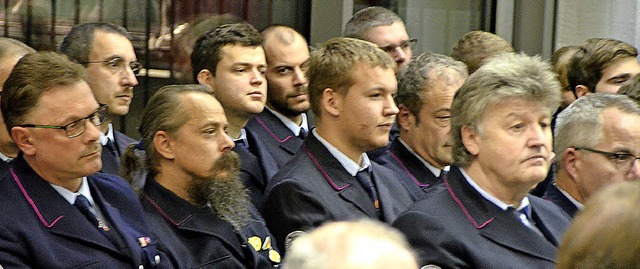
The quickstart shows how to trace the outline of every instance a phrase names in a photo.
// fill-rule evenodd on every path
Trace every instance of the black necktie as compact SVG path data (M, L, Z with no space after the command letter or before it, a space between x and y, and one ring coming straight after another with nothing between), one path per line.
M360 171L356 174L356 178L359 182L365 189L368 193L376 208L377 209L379 209L379 201L378 199L376 190L374 185L371 179L370 173L369 173L368 169L365 169Z
M520 222L521 222L530 229L542 236L545 237L543 233L538 229L535 222L530 216L530 206L528 205L521 209L517 210L512 207L508 207L516 216ZM525 219L530 223L526 224L524 219Z
M303 140L308 136L308 131L306 129L302 128L300 128L300 131L298 137Z
M243 148L247 149L247 145L244 139L239 139L234 141L236 147L243 147Z
M86 217L88 221L94 225L94 227L98 228L99 222L95 215L90 211L91 206L88 200L85 196L81 195L78 195L75 200L74 205L75 207L79 209L82 214Z

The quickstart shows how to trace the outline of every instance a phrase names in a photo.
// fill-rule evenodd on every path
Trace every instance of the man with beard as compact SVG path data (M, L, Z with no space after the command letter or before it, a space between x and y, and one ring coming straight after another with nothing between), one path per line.
M122 27L102 22L91 22L77 25L73 27L60 46L60 51L71 59L85 66L87 70L87 80L98 103L107 105L109 118L109 123L101 126L102 135L99 140L103 146L102 157L103 165L101 171L107 173L120 175L120 157L128 145L137 141L113 129L111 121L127 114L133 97L133 87L138 84L136 76L142 66L137 60L129 33Z
M310 106L307 88L308 82L305 76L306 68L302 65L309 57L309 51L306 41L303 36L290 27L277 25L266 28L262 33L264 39L263 43L268 67L265 75L268 87L266 105L264 111L248 122L246 126L252 147L248 148L260 160L265 175L267 179L271 178L299 149L309 130L306 113Z
M143 114L139 129L143 138L140 143L130 146L125 153L124 164L125 175L141 167L137 162L136 149L145 151L144 164L148 173L144 187L139 193L145 212L153 231L159 239L159 248L167 253L176 268L200 268L205 266L215 268L272 268L280 262L280 256L262 218L250 201L247 193L238 177L239 162L238 155L230 149L235 145L226 133L228 123L221 104L212 96L210 88L200 85L177 85L162 87L150 100Z

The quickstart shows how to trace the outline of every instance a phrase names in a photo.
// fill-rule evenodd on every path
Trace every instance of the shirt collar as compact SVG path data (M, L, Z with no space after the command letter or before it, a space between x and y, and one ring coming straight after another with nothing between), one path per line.
M584 205L571 196L571 195L564 190L558 186L556 184L557 189L572 203L580 210L584 207ZM555 183L554 184L555 186Z
M248 139L247 141L247 136L246 132L244 128L243 127L240 131L240 136L236 139L230 137L234 142L242 140L247 149L248 147L249 149Z
M10 160L14 159L7 156L1 152L0 153L0 159L5 162L12 161Z
M467 174L463 168L460 168L461 173L470 185L477 191L487 200L494 204L503 210L507 210L509 207L514 208L513 205L507 204L501 201L497 198L487 192L483 189ZM520 210L526 207L530 204L528 197L525 196L520 203L519 207L515 210Z
M51 186L66 200L71 204L75 204L75 200L78 195L82 195L86 197L89 202L90 202L91 206L95 206L95 204L90 191L88 184L87 177L83 177L81 185L78 191L79 192L73 192L63 187L50 183Z
M302 113L302 121L300 125L298 125L294 122L289 119L278 112L272 109L267 106L265 106L265 110L266 109L272 113L290 130L298 137L300 133L300 129L304 129L308 131L309 131L308 123L306 113Z
M449 171L449 166L445 166L444 169L440 169L432 165L426 161L419 155L400 138L398 138L401 144L405 146L405 148L419 160L424 165L437 177L439 177L443 170L445 171Z
M113 142L115 142L113 127L111 123L110 124L109 122L107 131L105 134L101 133L99 138L101 143L103 146L107 144L108 140L110 140Z
M343 167L350 175L355 176L359 171L364 170L369 168L371 163L366 153L362 153L362 161L360 165L359 165L354 161L349 158L339 150L332 145L318 134L315 128L312 130L312 134L324 145L334 158L335 158L340 162Z

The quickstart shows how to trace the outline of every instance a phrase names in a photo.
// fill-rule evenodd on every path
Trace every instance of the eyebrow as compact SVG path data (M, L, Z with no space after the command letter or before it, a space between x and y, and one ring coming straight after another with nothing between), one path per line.
M610 78L607 79L607 81L609 81L617 79L628 79L632 76L631 75L630 73L622 73L624 74L619 74Z

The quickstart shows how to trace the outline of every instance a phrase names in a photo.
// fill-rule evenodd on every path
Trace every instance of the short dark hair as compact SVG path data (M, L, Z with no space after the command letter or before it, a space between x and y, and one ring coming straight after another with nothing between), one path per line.
M191 62L193 73L193 79L197 82L197 76L200 71L206 69L210 71L215 76L217 64L221 61L220 53L223 47L227 45L239 45L249 47L253 47L262 46L263 38L260 34L254 27L247 23L236 23L234 24L228 24L217 27L205 34L196 41L191 57Z
M610 65L614 61L622 58L637 57L638 53L636 48L629 44L619 40L608 38L590 38L585 41L577 52L573 56L567 67L567 78L570 86L574 91L577 85L583 85L587 87L590 92L595 92L597 83L602 77L602 71Z
M37 53L28 54L19 60L7 79L3 87L3 95L0 101L1 110L5 120L6 126L10 133L11 128L24 123L25 117L38 103L41 95L54 87L71 85L86 80L86 73L85 68L78 64L72 62L64 55L52 52L35 52Z
M96 31L100 31L108 33L114 33L125 37L131 41L132 40L131 36L126 29L120 26L104 22L91 22L87 23L79 24L73 27L64 39L59 48L59 52L67 55L70 59L79 63L89 62L89 55L93 47L94 36Z

